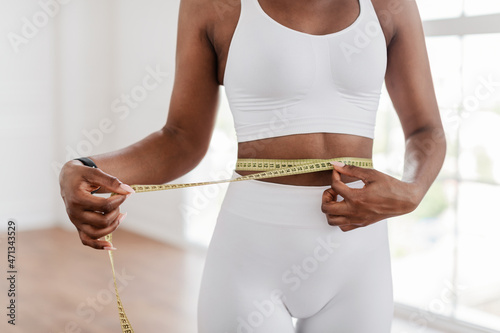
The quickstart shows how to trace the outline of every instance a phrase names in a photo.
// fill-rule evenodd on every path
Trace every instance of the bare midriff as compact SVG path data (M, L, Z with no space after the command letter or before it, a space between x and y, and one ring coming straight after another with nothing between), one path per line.
M238 143L238 158L267 159L326 159L340 157L372 158L373 139L359 136L343 134L317 133L311 134L302 134L285 136L245 142ZM322 171L321 172L265 179L264 181L285 184L307 186L319 186L332 184L332 171ZM357 178L342 175L341 180L346 183L358 180ZM238 171L238 174L245 175L255 173L254 171Z

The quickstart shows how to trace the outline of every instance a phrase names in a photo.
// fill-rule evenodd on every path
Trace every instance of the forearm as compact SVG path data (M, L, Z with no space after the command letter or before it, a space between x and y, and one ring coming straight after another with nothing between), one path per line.
M422 200L425 194L433 183L442 167L446 152L446 141L443 129L440 127L431 127L423 129L409 136L406 141L404 169L402 181L412 184L414 199L417 204Z
M159 184L171 181L185 174L195 167L202 158L206 150L202 147L196 148L190 143L186 134L168 127L164 128L151 134L143 139L129 146L119 150L98 155L90 156L90 157L100 169L109 174L116 177L125 184Z

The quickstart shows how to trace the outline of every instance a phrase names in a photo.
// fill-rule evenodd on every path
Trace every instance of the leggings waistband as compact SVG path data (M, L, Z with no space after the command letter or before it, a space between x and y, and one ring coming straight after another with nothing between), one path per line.
M228 188L223 204L222 209L243 216L255 222L274 224L310 227L327 225L325 216L321 210L322 196L324 191L331 187L329 185L317 186L305 186L281 184L261 181L257 180L246 180L248 181L231 183ZM365 184L360 180L345 184L352 188L362 188ZM338 201L343 200L339 195ZM236 172L234 176L239 176Z

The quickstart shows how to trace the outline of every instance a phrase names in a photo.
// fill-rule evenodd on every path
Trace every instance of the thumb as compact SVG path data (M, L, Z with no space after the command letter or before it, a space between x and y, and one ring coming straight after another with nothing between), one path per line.
M343 163L337 162L332 162L330 163L334 166L334 170L335 170L341 174L342 174L360 179L366 184L367 183L371 180L372 176L372 170L370 169L355 166L351 165L347 165Z
M89 168L88 173L85 177L90 183L110 192L125 195L130 194L135 192L132 187L128 185L123 183L116 177L110 175L99 169L93 168Z
M339 173L335 168L332 172L332 183L331 187L336 193L340 194L344 198L349 195L349 193L352 189L347 186L346 184L341 181L341 178Z

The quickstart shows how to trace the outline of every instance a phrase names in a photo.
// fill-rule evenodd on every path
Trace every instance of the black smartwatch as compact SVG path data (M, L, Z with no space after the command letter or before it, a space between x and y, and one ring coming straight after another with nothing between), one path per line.
M86 166L94 168L97 168L97 166L90 158L86 157L79 157L81 158L76 158L73 160L78 160L84 164Z

